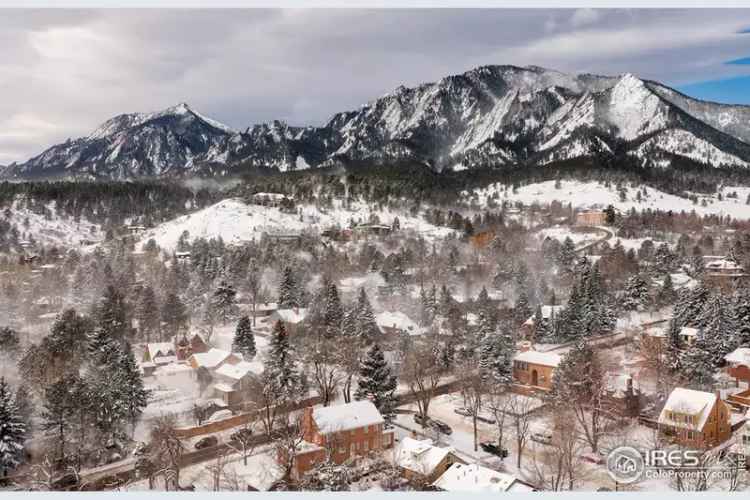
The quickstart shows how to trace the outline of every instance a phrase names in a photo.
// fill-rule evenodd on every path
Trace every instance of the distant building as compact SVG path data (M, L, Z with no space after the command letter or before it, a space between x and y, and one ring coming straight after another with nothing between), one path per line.
M606 384L603 405L607 409L610 414L625 418L637 417L640 412L642 404L642 399L639 385L634 379L632 375L625 373L607 373L605 383Z
M598 226L606 224L606 213L603 211L590 210L576 213L576 222L575 222L577 226Z
M306 317L307 313L307 309L303 308L297 308L293 309L278 309L272 312L269 316L269 324L273 325L277 322L281 322L284 326L288 334L292 335L298 332Z
M371 401L357 401L348 404L315 408L309 407L304 410L302 421L304 440L303 446L294 454L292 476L298 479L318 464L328 459L339 465L352 458L383 450L392 447L394 443L393 431L384 429L384 419ZM288 458L280 455L279 461Z
M488 231L483 231L475 234L468 238L472 246L478 249L486 248L493 240L495 236L495 232L490 230Z
M454 463L432 484L437 490L458 493L511 493L532 492L536 490L532 485L521 480L510 474L493 470L477 464Z
M126 229L130 235L135 236L137 236L141 234L146 231L146 227L142 225L128 225L130 226L126 226Z
M187 364L194 369L203 368L213 371L215 370L225 363L232 364L239 364L242 360L238 355L221 349L212 348L204 353L196 353L191 355L187 360Z
M723 357L727 364L726 370L727 374L734 378L738 386L740 381L744 382L750 386L750 347L740 347Z
M399 311L384 311L375 316L376 323L384 335L395 336L405 333L411 336L423 334L424 329L405 314Z
M447 471L454 463L466 464L466 462L457 456L455 450L450 447L440 447L434 446L431 439L419 440L409 437L404 437L396 450L395 463L401 470L404 477L410 481L431 484Z
M366 239L372 236L379 237L386 236L391 233L392 229L391 226L380 224L374 224L367 223L363 224L359 224L353 228L353 234L356 239Z
M293 205L294 201L294 197L279 193L260 192L252 195L251 199L253 204L272 207L278 207L288 205Z
M721 257L711 260L707 260L704 265L704 281L709 284L720 287L730 287L742 282L746 281L749 275L746 273L744 268L736 262L730 259Z
M672 392L660 414L658 421L659 430L662 435L681 445L701 449L711 448L728 440L731 436L730 408L716 395L712 393L682 388L676 388Z
M181 361L187 360L193 354L205 353L209 351L209 347L208 345L200 334L195 333L191 335L176 336L174 339L175 352L178 360Z
M557 368L562 359L560 355L553 353L549 353L530 350L526 350L516 354L513 361L513 377L515 382L525 387L526 389L547 391L551 390L554 370Z

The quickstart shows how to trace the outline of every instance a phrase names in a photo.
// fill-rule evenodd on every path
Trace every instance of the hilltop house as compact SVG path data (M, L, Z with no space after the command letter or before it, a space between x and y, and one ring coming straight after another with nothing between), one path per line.
M676 388L672 392L660 414L658 421L658 428L662 435L682 445L697 448L709 448L724 442L731 437L730 409L717 395L712 393L682 388Z
M513 361L513 378L516 383L522 385L521 389L525 392L541 390L548 391L552 389L552 383L553 373L562 359L560 355L553 353L548 353L531 350L526 350L516 354Z
M536 489L531 485L507 473L499 472L477 464L454 463L432 484L436 489L449 492L472 493L511 493L532 492Z
M378 451L392 447L394 443L393 430L384 430L384 419L371 401L357 401L348 404L324 407L309 407L305 409L302 418L302 425L304 444L295 454L293 461L292 476L298 479L318 464L329 459L336 464L340 464L352 458L366 455L371 452ZM286 459L280 454L279 461Z
M458 457L454 449L449 447L445 448L434 446L430 439L420 440L405 436L396 450L395 462L402 472L403 476L410 481L428 484L432 483L445 473L445 471L455 463L465 464L466 462Z
M704 265L704 281L709 284L720 287L726 287L736 284L741 281L745 281L748 276L743 267L733 260L722 257L718 257L712 260L708 260Z

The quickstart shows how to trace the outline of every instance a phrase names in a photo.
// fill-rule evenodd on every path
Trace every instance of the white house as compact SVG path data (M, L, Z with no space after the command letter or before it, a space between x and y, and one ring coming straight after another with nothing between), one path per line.
M418 477L433 481L445 472L453 463L466 463L457 456L454 449L450 447L435 447L431 439L419 440L404 436L396 450L395 464L403 470L406 477Z
M455 463L433 483L434 487L442 491L466 493L504 493L508 492L515 493L536 491L533 486L518 479L510 474L499 472L477 464L467 464Z

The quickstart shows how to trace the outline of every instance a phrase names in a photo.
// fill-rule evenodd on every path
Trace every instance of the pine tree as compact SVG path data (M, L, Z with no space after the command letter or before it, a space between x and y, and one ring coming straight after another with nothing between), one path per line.
M221 279L211 298L210 306L216 319L222 324L226 324L233 320L236 316L238 311L236 303L236 291L231 284Z
M356 331L359 338L367 342L375 342L380 336L380 330L376 322L373 310L364 288L360 288L356 306Z
M187 328L188 320L188 315L186 307L177 295L173 293L167 294L167 296L162 308L161 314L162 320L165 324L165 328L170 336L176 335Z
M681 373L684 379L688 381L693 385L706 390L713 390L715 366L712 342L707 337L703 329L699 329L696 339L690 347L684 352L680 359Z
M494 332L485 336L480 347L479 367L481 377L487 382L496 385L508 385L512 380L512 374L513 358L515 354L515 343L510 335L503 333Z
M18 333L10 327L0 327L0 354L14 355L18 353L20 348L20 341Z
M127 305L123 295L113 284L106 287L103 297L95 308L93 315L98 326L108 336L119 341L124 341L130 336L130 324L127 314Z
M302 381L298 370L296 354L290 343L283 322L277 321L272 330L268 353L265 360L264 369L264 376L267 381L270 390L278 397L286 401L294 400L301 395Z
M291 309L300 307L300 293L292 270L290 267L286 267L283 272L283 277L279 287L278 300L278 307L281 309Z
M670 274L666 273L662 285L656 296L656 303L660 306L664 306L668 305L673 304L677 297L677 293L674 289L673 282Z
M518 324L521 324L527 320L531 316L533 312L529 304L528 296L525 291L522 291L517 298L516 301L513 314L515 319Z
M20 464L22 460L26 435L26 427L21 417L10 389L4 378L0 377L0 467L3 477L7 476L8 471L14 469Z
M682 371L682 363L681 365L683 347L680 335L681 328L674 318L669 323L667 331L667 336L665 350L665 364L670 373L674 374Z
M126 409L127 417L132 427L133 432L140 416L147 405L150 394L149 390L145 389L141 374L130 346L126 345L115 371L120 387L120 402Z
M242 354L245 361L251 361L257 353L255 341L250 318L246 315L241 317L237 325L232 346L232 350Z
M358 388L354 395L356 400L370 400L378 409L383 416L388 427L395 416L396 399L394 394L397 386L397 381L380 348L377 343L373 343L360 363L358 383Z
M140 333L146 342L150 342L151 336L157 333L160 327L160 321L159 306L157 302L156 295L152 287L146 286L143 290L138 305L136 313L138 320Z
M622 305L624 309L629 311L642 310L646 309L650 303L650 297L647 283L643 276L637 274L630 277L626 282L624 294L622 298Z
M324 312L323 323L324 333L327 338L335 338L341 331L344 313L337 287L332 281L327 282L324 305Z

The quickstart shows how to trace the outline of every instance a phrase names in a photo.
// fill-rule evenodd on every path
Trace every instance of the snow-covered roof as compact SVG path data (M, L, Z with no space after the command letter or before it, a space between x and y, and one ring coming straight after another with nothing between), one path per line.
M743 270L742 266L731 260L725 259L718 259L707 262L704 266L706 270L715 271L728 271L726 270L735 271L741 271Z
M382 328L393 328L402 330L412 335L418 335L422 333L421 327L405 314L399 311L385 311L375 315L375 320L377 325Z
M215 383L213 386L215 390L217 390L221 392L229 393L234 391L234 388L228 384L224 383Z
M565 309L565 305L542 305L541 310L542 318L546 320L554 316L557 317ZM535 314L525 321L524 325L533 325L535 317Z
M360 428L365 426L382 424L384 421L383 417L373 403L369 401L355 401L347 404L315 408L313 411L313 418L320 432L324 434Z
M423 475L430 475L446 456L454 451L453 448L442 448L433 445L432 440L428 439L422 440L417 440L410 437L404 437L399 446L396 453L396 462L398 466Z
M660 337L658 338L666 337L666 331L664 328L660 327L649 327L644 330L644 334L651 337Z
M161 366L160 366L155 370L154 375L165 375L176 374L182 372L192 372L192 368L186 364L178 363L173 363Z
M614 397L621 398L627 394L629 384L631 385L633 390L635 391L639 390L639 385L632 375L625 373L607 373L606 383L607 389L611 392Z
M156 358L165 357L174 355L174 345L169 342L161 342L157 343L147 343L147 350L149 355L149 359L156 362Z
M229 358L233 354L228 351L215 348L211 348L210 350L204 353L195 353L191 355L191 357L199 367L205 367L211 369L215 368Z
M296 309L278 309L274 312L274 316L285 323L296 324L301 322L305 319L306 313L306 309L302 308Z
M724 357L725 361L731 364L738 364L750 366L750 347L742 347L736 349Z
M454 492L493 493L501 493L511 491L532 491L533 489L521 483L512 475L487 468L477 464L465 464L455 463L449 468L432 484L443 491Z
M678 387L673 390L660 414L658 421L661 424L698 430L703 428L717 398L715 394L709 392L699 391ZM667 412L673 412L682 415L690 415L698 418L694 422L690 423L683 420L685 419L674 420L668 417Z
M691 327L682 327L680 330L679 334L682 336L692 337L697 336L699 330L697 328Z
M527 363L545 366L557 367L562 359L560 355L554 353L542 352L532 350L521 352L516 354L514 361L526 362Z
M274 200L293 199L293 197L280 193L274 193L262 192L260 193L253 194L253 198L258 199L267 198L270 200Z
M248 374L254 372L254 365L249 362L243 361L236 364L225 363L215 370L215 374L224 376L233 380L240 380Z

